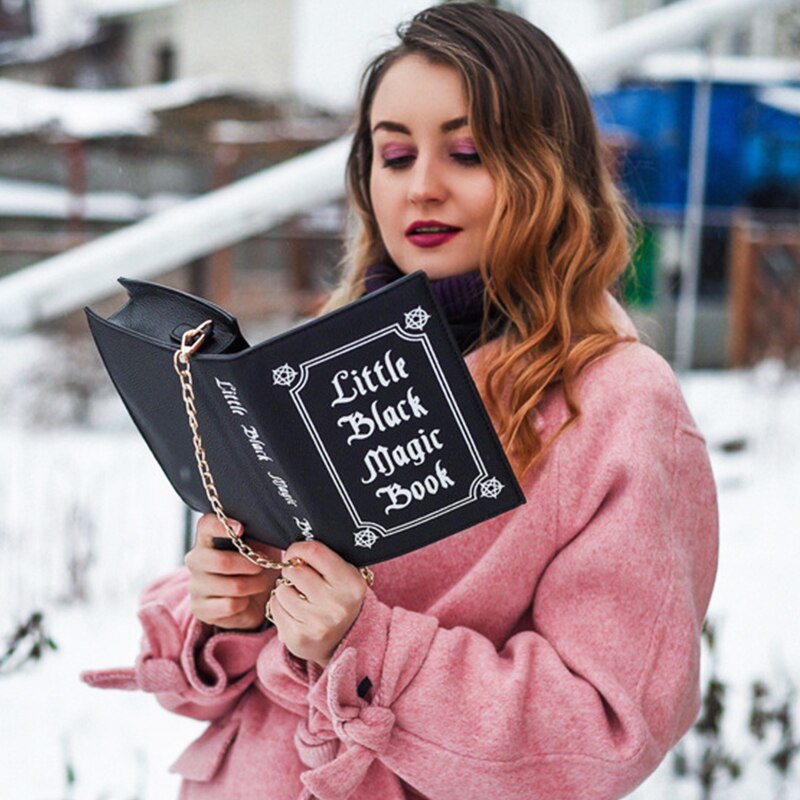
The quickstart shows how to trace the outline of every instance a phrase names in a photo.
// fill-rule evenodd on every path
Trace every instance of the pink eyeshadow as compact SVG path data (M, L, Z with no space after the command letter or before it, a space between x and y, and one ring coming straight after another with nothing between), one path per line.
M381 157L388 160L405 157L413 155L413 151L410 147L394 146L389 145L381 149Z
M477 154L477 150L473 140L471 139L462 139L460 140L456 140L453 144L453 152L461 154Z

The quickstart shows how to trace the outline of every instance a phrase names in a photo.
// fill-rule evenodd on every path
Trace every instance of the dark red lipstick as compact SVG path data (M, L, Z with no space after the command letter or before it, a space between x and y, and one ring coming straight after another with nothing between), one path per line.
M426 248L439 246L454 238L462 229L454 226L448 225L437 220L417 220L407 227L405 234L407 240L416 246Z

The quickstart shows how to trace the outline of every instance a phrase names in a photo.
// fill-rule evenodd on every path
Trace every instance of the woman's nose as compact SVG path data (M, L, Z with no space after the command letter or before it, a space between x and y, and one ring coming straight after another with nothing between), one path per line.
M446 187L440 169L434 160L418 157L413 165L408 188L408 196L410 201L417 204L442 201L446 194Z

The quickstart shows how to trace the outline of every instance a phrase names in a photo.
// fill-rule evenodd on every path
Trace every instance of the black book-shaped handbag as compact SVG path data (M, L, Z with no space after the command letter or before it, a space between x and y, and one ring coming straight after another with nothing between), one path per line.
M516 507L525 500L424 273L414 273L356 301L259 344L249 347L232 315L206 301L158 284L121 279L130 300L107 320L86 308L89 325L105 366L136 425L181 498L194 510L215 512L239 551L262 566L276 567L234 533L227 515L242 521L246 537L282 548L299 539L318 538L352 563L360 567L407 553Z

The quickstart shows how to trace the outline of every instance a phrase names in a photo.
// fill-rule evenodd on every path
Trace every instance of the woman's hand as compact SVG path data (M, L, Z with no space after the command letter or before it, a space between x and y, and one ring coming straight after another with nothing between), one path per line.
M323 667L327 665L333 653L359 615L368 586L358 570L319 541L294 542L284 554L284 560L302 558L303 565L284 569L269 602L270 612L278 631L278 637L292 654L302 659L315 662Z
M218 550L213 547L212 539L216 537L228 538L224 528L214 514L206 514L198 521L195 546L185 557L185 563L190 572L189 589L192 613L203 622L220 628L244 630L255 630L264 623L266 603L278 577L277 571L265 570L249 561L237 551ZM251 542L252 547L273 560L280 561L280 550ZM231 524L237 532L241 530L241 524L232 520Z

